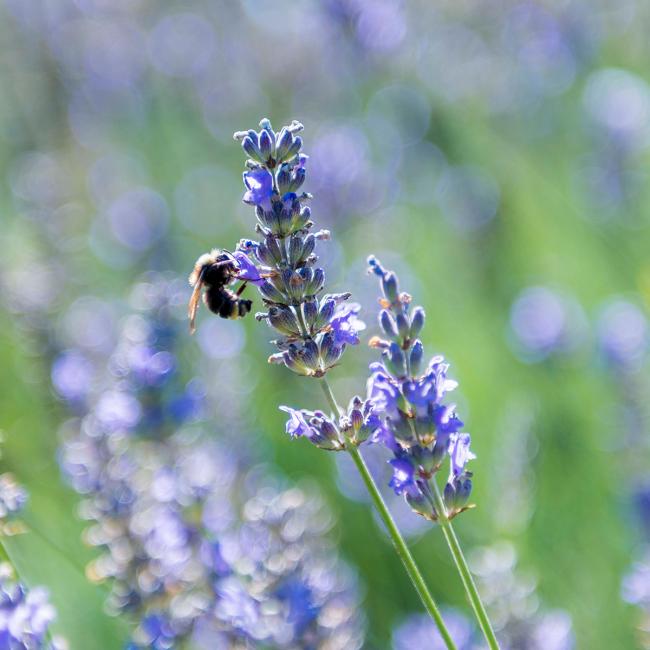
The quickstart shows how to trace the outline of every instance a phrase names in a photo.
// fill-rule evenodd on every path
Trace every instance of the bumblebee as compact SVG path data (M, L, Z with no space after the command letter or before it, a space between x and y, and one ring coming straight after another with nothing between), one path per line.
M230 252L224 250L214 249L209 253L201 255L196 262L193 271L189 277L189 282L193 289L188 308L188 315L190 322L190 332L195 333L195 320L203 288L203 301L212 312L223 318L232 319L241 318L251 311L252 301L239 297L247 285L245 280L235 293L227 287L239 278L239 267L236 260Z

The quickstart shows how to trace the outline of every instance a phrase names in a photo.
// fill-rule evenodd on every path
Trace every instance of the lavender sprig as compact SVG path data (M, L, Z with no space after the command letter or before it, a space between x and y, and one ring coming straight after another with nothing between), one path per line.
M369 395L383 421L376 435L394 454L391 486L398 493L403 494L414 511L430 520L439 522L481 629L490 648L499 648L498 643L451 522L452 518L469 507L467 503L471 490L471 473L466 470L466 462L475 457L469 449L470 435L461 432L462 422L456 415L454 406L443 404L443 397L458 385L447 377L448 366L440 356L434 356L423 372L424 348L418 337L425 323L425 311L420 307L412 307L411 295L400 291L396 273L385 269L375 257L369 257L369 270L380 278L381 291L379 322L386 339L375 337L369 344L381 351L382 362L371 364L371 375L368 383ZM443 495L436 481L436 474L448 456L450 471Z
M307 156L301 152L303 140L297 135L304 127L296 120L276 134L267 119L260 121L261 131L237 132L234 137L242 142L243 149L250 157L246 163L248 169L243 176L247 190L243 197L244 202L254 206L258 223L256 229L261 237L259 241L241 240L235 255L240 265L240 278L257 284L267 311L256 314L257 320L265 320L280 336L274 342L279 351L268 359L273 363L281 363L298 374L320 378L338 363L347 345L359 343L358 333L366 326L356 317L361 307L354 303L347 303L351 293L325 294L320 296L325 284L325 271L317 266L318 258L315 252L316 241L329 239L330 233L326 230L312 232L311 210L305 203L312 197L307 192L298 193L306 178Z
M317 265L316 242L330 238L327 230L312 232L311 210L305 204L311 197L307 192L298 193L305 181L307 156L302 153L301 124L295 121L276 133L267 119L260 121L260 131L251 130L234 133L249 157L243 177L246 190L242 201L255 207L259 240L241 239L233 256L238 266L238 279L257 285L267 311L256 314L256 319L265 321L280 336L273 342L279 351L269 357L269 362L282 364L299 375L320 379L331 413L281 406L289 415L286 431L293 437L305 437L321 449L349 452L390 535L397 552L426 608L436 623L447 647L451 649L455 646L429 590L358 449L363 442L373 437L381 424L372 401L354 397L346 412L339 406L326 379L326 373L339 363L346 346L359 343L359 332L366 327L357 317L360 307L354 303L348 303L351 293L323 294L326 273Z
M442 516L434 501L430 482L441 468L445 460L449 458L449 475L444 491L445 516L449 519L473 506L467 504L472 489L472 473L466 469L466 463L476 457L470 450L471 435L461 432L463 423L456 414L455 405L445 403L446 394L455 389L458 383L447 377L448 366L442 356L434 356L423 370L424 348L418 336L425 323L425 311L420 307L411 308L411 295L399 291L398 278L393 272L385 270L376 258L369 257L369 270L379 276L383 295L380 302L379 324L386 338L374 337L370 342L371 346L381 350L382 361L371 364L368 392L382 423L377 436L395 455L389 462L394 470L390 485L396 493L404 496L415 512L435 522Z

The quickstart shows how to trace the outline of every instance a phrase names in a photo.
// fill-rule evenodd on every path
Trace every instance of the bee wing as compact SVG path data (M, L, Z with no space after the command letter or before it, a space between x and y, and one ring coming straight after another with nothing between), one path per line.
M196 314L198 310L203 284L202 276L199 276L194 287L188 306L188 317L190 321L190 333L193 335L196 329L195 322Z

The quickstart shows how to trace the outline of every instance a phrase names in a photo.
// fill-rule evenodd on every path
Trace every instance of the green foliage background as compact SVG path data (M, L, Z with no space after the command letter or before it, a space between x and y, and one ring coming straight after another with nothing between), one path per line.
M519 291L530 284L547 284L568 291L579 300L592 323L599 305L613 294L633 294L646 302L649 244L647 190L626 207L627 218L604 225L594 224L591 206L574 183L574 162L587 145L579 92L590 69L582 71L573 89L547 103L554 127L544 138L533 135L530 115L496 118L471 101L448 106L434 100L427 137L455 164L478 164L495 178L502 192L497 218L483 229L469 234L453 229L434 205L416 206L404 194L378 218L346 212L327 224L343 251L343 271L335 274L336 290L352 282L362 292L371 286L363 277L363 261L370 252L391 254L418 280L416 300L426 308L429 318L423 341L429 350L446 354L459 383L467 426L473 437L476 509L457 519L457 531L467 549L505 537L515 544L522 566L538 574L540 596L547 606L567 609L573 618L578 648L605 650L634 647L635 611L620 600L620 584L641 538L630 504L631 477L627 450L617 447L622 425L614 416L620 394L597 359L591 334L578 355L527 366L513 355L507 340L510 304ZM82 524L75 515L79 497L63 484L56 461L57 431L66 414L50 390L48 350L8 311L0 315L0 425L6 437L1 465L13 472L32 494L26 518L31 532L4 540L5 550L26 583L48 585L59 614L55 629L68 638L73 650L122 648L129 623L108 617L103 611L104 586L89 583L82 572L95 552L82 543ZM337 515L341 552L358 568L366 587L365 608L369 621L369 647L386 648L392 626L420 606L399 563L366 506L343 498L336 486L333 457L285 436L277 403L321 406L321 395L313 385L267 364L266 331L251 319L245 323L248 344L254 352L257 387L251 399L255 434L266 455L292 479L315 477ZM174 206L174 188L189 168L216 163L233 172L213 210L220 241L190 233L174 216L166 254L169 267L184 275L201 252L215 245L229 246L247 235L238 176L243 161L238 145L216 140L207 131L200 113L176 83L159 77L150 83L147 119L137 124L116 121L110 128L114 144L138 151L152 171L151 185ZM66 122L55 69L0 9L2 120L0 169L5 180L15 156L30 150L57 151L70 170L82 216L74 227L82 239L93 216L84 177L90 154L78 151ZM530 418L531 452L520 472L530 489L530 519L516 530L505 529L496 514L503 499L503 477L519 462L506 443L513 411ZM440 533L435 529L411 542L414 552L438 601L469 611ZM72 260L71 295L124 296L138 269L109 269L82 246ZM6 263L21 264L21 250L12 244L27 240L45 255L50 254L34 223L22 217L6 181L0 189L0 213ZM634 39L620 38L590 67L623 66L645 76L648 50ZM369 351L352 350L333 375L335 389L363 391ZM301 115L300 100L289 101L290 84L269 89L268 114L276 125ZM362 108L377 88L402 79L397 71L380 67L358 83L357 102ZM256 124L261 116L253 105L238 115L237 129ZM363 109L343 103L329 121L355 111L363 122ZM307 154L316 124L307 122L305 136ZM637 458L634 465L647 470L648 458Z

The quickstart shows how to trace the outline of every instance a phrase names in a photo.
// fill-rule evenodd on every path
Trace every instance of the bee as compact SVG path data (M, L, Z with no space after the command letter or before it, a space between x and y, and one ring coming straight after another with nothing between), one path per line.
M193 289L188 308L188 316L190 320L190 332L195 333L195 320L201 294L204 288L203 301L212 312L223 318L232 319L241 318L251 311L253 301L239 298L246 286L245 280L235 293L227 287L239 278L239 267L237 261L231 253L225 250L214 249L209 253L201 255L196 262L193 271L189 277L189 282Z

